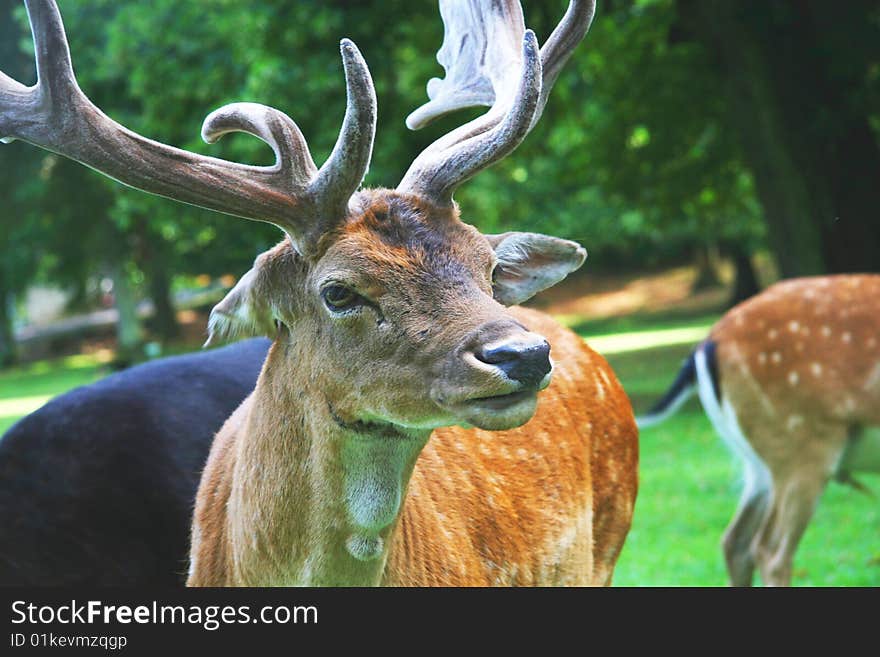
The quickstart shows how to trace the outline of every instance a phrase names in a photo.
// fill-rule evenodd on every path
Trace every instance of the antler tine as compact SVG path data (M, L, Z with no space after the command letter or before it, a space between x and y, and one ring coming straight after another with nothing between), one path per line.
M340 141L354 146L337 146L327 164L318 172L301 131L288 116L276 109L251 103L237 103L220 108L206 118L201 135L210 143L231 131L251 133L269 144L277 156L275 165L264 167L245 165L185 151L144 138L118 124L101 112L79 89L74 76L60 15L55 0L25 0L34 36L39 79L34 87L26 87L4 75L0 75L0 137L5 141L20 139L78 161L127 185L168 198L248 219L270 222L284 229L301 252L313 244L317 234L345 217L345 202L356 190L366 170L375 129L375 95L366 65L353 45L343 47L349 101Z
M451 204L454 189L483 169L504 157L515 149L528 134L538 107L542 88L541 65L537 41L534 32L526 30L523 37L522 52L522 69L518 87L508 110L496 117L490 117L490 122L478 119L446 137L443 149L427 151L419 156L398 186L398 190L419 192L428 196L441 205ZM459 138L459 131L468 138Z
M406 124L412 129L419 129L439 117L456 110L483 105L491 107L484 115L454 130L432 143L412 164L398 187L402 191L421 193L441 203L450 203L455 188L473 175L512 152L539 120L553 84L573 51L588 29L595 11L595 0L572 0L564 16L540 52L541 88L529 125L512 146L499 151L498 156L486 157L484 135L495 130L516 105L510 101L516 81L515 68L526 57L510 45L521 39L525 30L520 3L515 0L439 0L445 31L444 41L437 56L446 71L446 79L431 79L428 84L429 102L410 114ZM474 167L468 164L470 154L474 156Z
M345 213L350 197L360 185L368 170L372 153L376 126L377 104L374 86L366 63L356 45L350 39L343 39L340 45L345 70L347 90L347 108L340 134L328 159L318 173L311 187L313 195L321 199L330 216Z
M74 77L67 40L58 10L54 3L44 3L25 1L30 22L34 44L38 81L33 87L26 87L0 71L0 141L7 143L15 140L17 127L32 121L34 114L50 104L53 97L62 97L67 93L75 93L79 91Z
M413 130L420 129L437 118L455 110L483 105L491 107L504 91L512 92L510 80L515 79L520 61L520 49L525 28L521 6L517 0L498 3L460 2L440 0L439 7L444 26L444 39L436 58L448 74L445 79L432 78L427 85L429 102L413 111L406 119L407 126Z
M568 9L560 22L551 34L541 49L541 55L543 71L543 85L541 101L534 122L539 119L556 79L578 45L584 38L593 20L596 5L595 0L571 0Z

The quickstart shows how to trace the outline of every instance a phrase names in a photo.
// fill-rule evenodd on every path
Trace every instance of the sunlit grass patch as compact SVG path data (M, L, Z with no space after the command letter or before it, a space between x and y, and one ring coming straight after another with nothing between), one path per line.
M711 324L700 324L683 328L628 332L606 335L591 336L587 338L588 344L597 351L605 355L624 353L662 347L682 345L691 345L705 338L711 328Z
M37 395L23 397L0 399L0 420L17 418L27 414L37 409L51 399L53 395Z
M97 380L106 374L104 365L112 359L112 352L102 350L92 354L81 354L58 359L44 360L18 367L0 370L0 432L5 431L21 417L37 409L53 397L74 388Z

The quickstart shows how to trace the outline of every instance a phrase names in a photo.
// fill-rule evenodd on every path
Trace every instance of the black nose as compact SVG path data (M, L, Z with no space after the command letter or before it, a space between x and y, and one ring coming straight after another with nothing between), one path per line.
M525 386L533 387L538 385L541 381L551 370L551 363L549 358L550 346L544 339L539 342L525 343L517 341L491 344L476 350L474 355L482 362L493 365L503 371L509 378L520 382Z

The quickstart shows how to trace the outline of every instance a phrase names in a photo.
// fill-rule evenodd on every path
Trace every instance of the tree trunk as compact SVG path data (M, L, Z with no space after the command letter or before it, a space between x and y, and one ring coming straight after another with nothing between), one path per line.
M708 246L704 244L696 246L694 259L695 267L697 271L697 275L694 282L691 287L691 292L697 292L718 287L722 284L717 271L714 266L712 255Z
M876 221L876 208L880 206L880 150L868 122L865 101L866 62L870 62L880 37L868 19L870 3L855 1L843 3L830 21L816 0L708 2L701 0L678 0L679 16L717 61L730 108L730 124L739 134L745 160L753 172L758 197L763 207L770 244L784 278L830 272L880 270L880 222Z
M159 237L150 231L147 217L141 214L136 214L133 221L135 241L134 257L137 264L146 275L149 294L154 306L154 314L149 326L163 342L179 336L180 330L171 294L171 277L168 270L165 246Z
M736 246L731 249L731 254L735 270L734 282L732 291L728 303L728 307L732 307L760 292L760 285L749 253L743 248Z
M121 263L115 263L111 269L111 277L113 281L113 290L115 305L119 315L116 331L117 341L116 365L121 368L127 367L143 359L142 332L140 321L137 314L137 304L134 291L124 267Z
M150 296L154 305L154 314L151 325L161 340L166 341L178 337L180 333L180 327L177 321L176 314L172 299L171 286L171 279L166 268L154 260L148 270Z
M15 341L13 321L14 295L2 288L5 288L0 281L0 367L6 367L15 363L17 359L16 345Z

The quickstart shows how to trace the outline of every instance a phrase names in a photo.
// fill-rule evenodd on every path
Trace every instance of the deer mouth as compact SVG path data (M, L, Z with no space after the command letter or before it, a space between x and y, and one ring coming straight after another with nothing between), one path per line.
M505 430L520 426L532 418L536 408L538 389L530 388L498 395L468 398L445 406L463 424L473 426L487 430Z
M537 390L522 390L516 392L494 396L479 397L468 400L464 403L471 405L478 405L488 409L499 410L503 410L512 406L528 398L537 394Z

